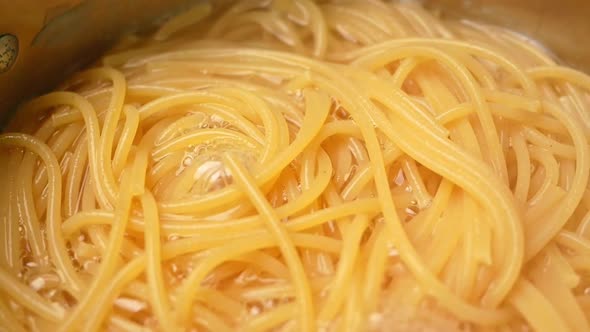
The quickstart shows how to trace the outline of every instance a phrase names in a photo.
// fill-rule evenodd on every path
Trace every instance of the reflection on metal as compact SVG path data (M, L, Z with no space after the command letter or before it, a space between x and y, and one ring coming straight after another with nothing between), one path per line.
M0 129L17 105L23 101L52 89L74 71L94 61L117 40L121 34L148 31L170 16L193 6L196 2L205 0L54 0L32 1L0 1L0 34L10 33L18 38L18 61L12 63L10 70L0 73Z
M59 42L66 42L70 39L69 35L75 30L71 27L76 27L83 26L84 24L83 20L88 20L91 16L90 10L92 10L92 1L84 1L80 3L70 3L48 8L45 13L43 27L36 35L32 42L32 46L41 46L50 45Z
M462 19L466 18L506 27L540 43L557 55L558 59L564 64L590 73L590 18L590 0L492 0L423 0L428 7L441 10L446 17Z
M6 72L12 67L16 60L18 55L18 41L17 37L11 34L0 34L0 74Z

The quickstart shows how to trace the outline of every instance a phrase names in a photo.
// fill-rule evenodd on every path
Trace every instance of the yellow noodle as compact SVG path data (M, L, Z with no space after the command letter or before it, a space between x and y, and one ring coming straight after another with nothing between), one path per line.
M556 310L537 288L529 282L525 280L519 280L516 286L513 294L510 299L511 303L519 310L530 325L537 331L571 331L563 320L556 311Z
M34 196L32 188L33 176L33 169L35 160L35 156L28 152L23 159L21 165L18 175L19 180L18 205L20 217L24 219L23 223L27 233L30 237L29 244L31 247L31 252L37 259L40 264L47 264L41 258L47 255L46 246L45 242L40 231L40 226L36 209L35 208Z
M202 220L197 223L182 221L178 221L170 220L162 222L161 226L167 236L173 235L184 236L217 236L227 234L240 234L247 230L262 231L255 228L262 224L261 219L258 215L256 218L249 217L233 221L231 224L221 224L217 221L207 222L206 220ZM319 210L314 214L307 214L293 219L285 225L289 230L296 231L302 231L327 222L333 219L337 219L358 213L369 212L374 211L378 205L377 199L360 199L349 204L344 204L325 209ZM68 237L85 227L98 224L109 225L113 222L114 214L110 212L91 210L85 212L81 212L71 217L63 223L63 228L64 236ZM145 227L141 219L132 217L130 221L130 229L134 231L140 231ZM289 215L281 212L286 210L277 209L277 214L281 219Z
M161 260L161 246L160 241L158 213L155 200L151 194L145 193L141 198L142 207L145 218L145 240L146 256L150 258L146 263L146 272L150 291L151 305L162 329L169 331L176 331L174 323L170 318L170 306L169 301L163 281L162 272L160 268Z
M53 152L55 156L58 161L63 158L66 151L79 133L81 129L81 127L78 123L69 125L62 130L59 135L55 136L47 142L48 145ZM47 176L46 169L43 165L37 171L34 178L34 191L39 192L47 185ZM62 170L65 168L61 167L59 168Z
M3 268L0 268L0 287L3 293L11 297L11 299L35 313L37 316L56 322L64 318L65 312L64 308L48 301L27 286L19 282L18 279Z
M110 233L110 239L105 250L105 256L102 260L99 271L89 288L85 293L81 301L69 315L67 320L60 329L62 331L71 331L76 329L80 323L80 320L84 319L88 312L87 308L92 305L101 291L104 283L112 277L116 267L116 262L123 238L132 202L131 181L135 179L130 170L125 174L124 172L121 187L123 192L119 193L117 209L112 227Z
M0 301L0 322L2 323L2 327L9 331L24 332L26 331L19 320L12 314L10 308L6 306L6 304L2 301Z
M64 198L65 217L70 217L76 213L80 207L81 203L81 197L83 194L83 179L88 158L86 137L83 133L79 138L79 142L74 149L70 169L67 175L65 188L66 194Z
M531 165L530 154L523 136L521 133L516 133L511 136L512 140L512 147L516 156L517 168L517 178L514 190L515 197L523 204L528 201L531 173Z
M286 230L278 223L279 221L272 207L268 204L260 193L256 191L256 187L253 186L252 179L236 161L229 156L225 156L225 161L230 169L234 178L243 190L248 193L252 202L264 217L268 228L276 239L288 266L291 271L291 277L296 287L297 291L298 307L300 315L299 325L302 331L311 331L315 330L315 320L313 316L313 305L308 282L296 252ZM320 95L310 94L316 98L320 98Z
M80 296L83 286L72 265L66 250L65 242L59 229L61 222L61 189L62 185L61 176L58 163L51 151L47 146L31 136L24 134L4 134L0 136L0 145L14 145L29 149L40 157L47 166L49 189L47 204L47 224L49 253L53 262L58 268L68 285L74 296Z
M533 230L530 228L525 231L530 232L527 236L529 239L526 244L527 247L526 252L527 258L538 252L551 238L557 234L561 227L563 227L574 210L579 203L583 194L588 180L590 163L590 155L585 147L587 146L587 142L583 134L583 130L579 124L573 119L565 117L566 115L558 111L555 106L548 104L544 104L544 108L552 115L562 122L568 129L576 148L576 171L573 177L573 186L564 198L559 207L555 212L550 215L549 220L539 227L534 228L534 234L530 234Z
M379 303L380 287L384 278L384 271L387 266L387 258L389 253L387 251L387 234L382 227L377 226L375 231L376 235L376 238L372 244L375 248L369 251L369 256L366 262L366 271L364 285L363 300L368 313L375 311Z
M215 310L225 314L231 317L238 317L244 309L240 302L219 291L212 289L202 288L198 295L199 300L211 307Z
M268 331L293 317L297 307L293 304L285 304L273 309L270 311L250 320L244 328L245 331Z
M196 313L193 320L199 325L210 331L217 331L228 332L232 330L228 325L213 312L207 308L199 305L197 305L195 309Z
M9 169L12 169L17 166L19 161L23 158L22 154L19 153L11 155L6 166L5 175L2 182L6 189L4 192L2 204L3 210L4 225L2 234L4 242L3 243L2 263L5 267L17 270L19 265L19 258L21 249L18 243L19 238L18 231L18 225L15 221L17 218L17 210L16 175L9 172Z
M566 269L561 268L558 262L564 259L559 257L561 254L554 248L549 247L549 255L549 264L542 273L537 273L533 281L537 286L545 295L549 301L561 304L555 308L561 315L572 331L585 331L590 329L589 323L584 316L584 312L577 304L569 285L563 282L567 275L576 274L568 265Z
M135 332L145 332L149 331L149 329L128 320L122 317L114 316L112 317L111 317L109 321L110 325L118 330L122 331Z
M478 259L472 259L473 256L478 256L478 252L476 250L476 238L477 234L476 227L483 222L479 217L477 211L477 204L467 196L463 195L463 210L466 215L473 216L474 220L463 218L463 224L461 228L463 229L462 244L463 249L460 253L459 256L462 261L462 266L460 267L456 277L456 292L465 298L469 298L469 294L473 294L473 290L475 286L476 275L479 263ZM479 256L483 256L481 253Z
M277 299L286 298L290 298L294 297L295 291L290 283L281 282L268 286L247 288L247 289L239 294L242 299L247 300L262 300L270 298L279 298ZM310 279L311 286L314 291L324 290L329 284L330 280L325 279L325 277L323 278Z
M240 258L238 260L247 262L253 266L258 268L271 274L278 278L287 279L289 273L287 268L281 261L274 257L266 253L258 251L245 256Z
M551 53L509 30L440 16L412 3L376 0L278 0L232 1L222 2L202 1L166 21L149 36L127 36L90 68L75 74L55 91L23 103L0 138L0 276L0 321L10 330L98 331L102 330L309 331L425 330L464 331L589 331L590 249L590 76L559 64Z
M566 246L571 249L582 254L586 255L590 254L590 242L586 238L574 233L564 230L562 230L556 237L556 242L561 245Z
M353 278L350 285L350 295L347 299L343 320L341 323L341 325L345 331L357 331L361 330L363 326L363 322L365 318L362 313L366 311L361 309L363 305L362 301L361 292L360 272L359 269L355 269L353 274Z
M113 173L115 177L120 176L127 160L130 152L135 134L139 125L139 115L137 110L135 107L126 105L123 109L125 113L125 122L122 134L116 147L112 162Z
M426 189L424 183L415 163L413 160L406 158L402 160L402 167L406 176L406 177L411 184L415 195L417 199L418 208L422 209L427 208L430 204L432 199Z
M344 229L343 240L343 251L340 255L339 265L330 288L330 293L325 300L326 301L318 316L319 324L325 324L334 318L344 303L344 295L348 292L344 289L350 287L353 269L356 264L358 257L359 248L361 237L367 225L367 215L358 214Z

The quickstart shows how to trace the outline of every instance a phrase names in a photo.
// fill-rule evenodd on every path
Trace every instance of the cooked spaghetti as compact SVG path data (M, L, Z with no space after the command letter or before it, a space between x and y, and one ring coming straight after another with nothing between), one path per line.
M590 331L590 152L590 77L558 64L552 55L524 37L503 29L465 21L445 20L413 4L358 0L348 1L274 0L210 5L201 3L166 22L152 36L128 36L91 68L76 74L55 91L37 98L20 108L0 139L0 238L0 325L9 331L217 331L525 331Z

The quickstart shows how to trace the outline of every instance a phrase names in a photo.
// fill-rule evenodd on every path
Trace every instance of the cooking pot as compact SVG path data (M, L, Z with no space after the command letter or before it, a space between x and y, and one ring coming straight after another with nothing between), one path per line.
M47 0L43 1L23 0L19 1L0 1L0 123L4 123L19 103L50 89L72 72L93 61L124 33L148 31L169 17L204 0ZM565 63L590 73L590 0L429 0L423 4L450 18L473 19L507 27L540 42L550 49ZM218 4L219 0L210 0Z

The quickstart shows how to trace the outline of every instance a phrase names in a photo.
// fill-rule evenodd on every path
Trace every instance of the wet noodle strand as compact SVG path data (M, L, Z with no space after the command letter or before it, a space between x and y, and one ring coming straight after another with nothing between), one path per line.
M471 22L444 20L414 4L367 1L275 0L201 3L164 23L151 37L126 36L93 67L72 76L55 91L22 105L0 138L0 216L2 220L0 263L0 325L12 331L136 331L144 329L167 331L390 331L442 330L447 331L590 331L590 192L589 188L590 76L558 64L546 50L510 31Z

